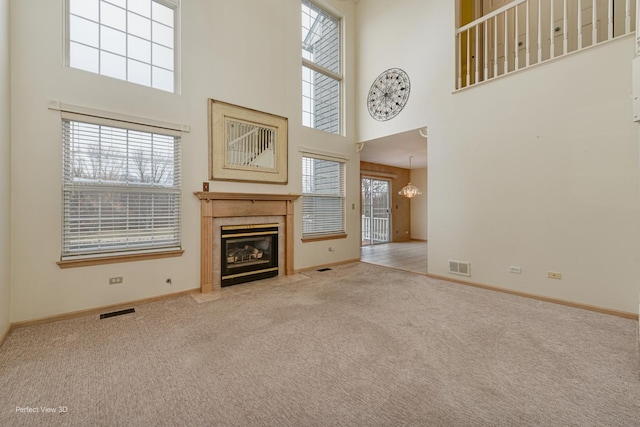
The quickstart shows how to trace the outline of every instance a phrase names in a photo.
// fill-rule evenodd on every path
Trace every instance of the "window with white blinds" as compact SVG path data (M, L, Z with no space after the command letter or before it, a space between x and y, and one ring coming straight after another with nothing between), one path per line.
M302 172L303 237L308 238L345 234L345 166L343 162L311 157L303 157Z
M117 255L132 253L178 250L181 245L180 220L181 175L180 134L174 131L72 114L63 115L63 217L62 260L83 257Z

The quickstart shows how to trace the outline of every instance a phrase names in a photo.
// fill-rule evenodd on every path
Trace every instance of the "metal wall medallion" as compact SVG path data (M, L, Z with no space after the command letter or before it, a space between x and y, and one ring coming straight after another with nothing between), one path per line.
M375 79L369 91L367 101L367 105L369 113L375 120L382 121L387 121L399 114L406 104L408 100L410 91L410 81L406 72L397 68L393 68L385 71Z

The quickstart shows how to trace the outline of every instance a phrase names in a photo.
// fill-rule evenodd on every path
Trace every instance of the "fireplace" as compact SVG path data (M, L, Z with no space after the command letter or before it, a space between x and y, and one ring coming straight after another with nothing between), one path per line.
M221 227L221 287L277 276L278 272L278 222L269 224L227 225Z
M277 261L273 260L274 255L270 255L275 265L267 268L277 267L275 275L294 275L293 260L294 214L293 202L301 196L294 194L257 194L205 192L195 193L201 203L201 246L200 255L201 293L219 292L222 288L222 277L241 273L223 273L222 258L222 227L227 226L245 227L253 224L264 225L278 224L276 243L272 243L271 254L277 254ZM224 265L231 259L225 256ZM238 234L230 230L229 234ZM249 242L246 246L252 246ZM263 251L262 257L266 256Z

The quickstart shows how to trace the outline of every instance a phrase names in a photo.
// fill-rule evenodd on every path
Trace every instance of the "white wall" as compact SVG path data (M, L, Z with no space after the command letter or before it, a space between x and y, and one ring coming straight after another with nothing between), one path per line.
M358 3L359 64L358 97L362 98L376 74L389 67L405 68L412 80L412 94L404 111L389 123L375 123L362 108L358 114L360 139L366 140L414 128L426 123L429 127L428 159L428 203L429 273L446 276L449 258L471 262L471 281L574 302L635 313L639 286L640 260L639 239L640 211L637 125L631 121L631 62L634 52L633 38L627 38L454 94L454 44L455 2L448 0L388 2L384 0L370 0ZM546 279L547 270L562 272L562 281ZM522 275L509 274L509 265L522 267ZM390 50L388 43L399 48Z
M411 239L420 240L428 240L427 226L428 224L428 217L427 200L428 202L427 168L423 168L419 169L411 169L410 181L419 188L422 194L411 199Z
M300 2L287 0L239 0L223 2L192 0L182 2L182 94L171 94L65 67L62 62L62 2L46 0L13 1L12 47L14 53L11 66L14 73L12 108L13 144L13 183L12 216L13 240L12 321L21 321L160 295L199 287L199 202L192 192L200 190L208 175L207 97L289 117L289 183L285 185L212 182L209 191L276 193L301 193L301 155L298 148L303 146L350 156L347 168L347 206L357 212L359 199L358 157L354 147L354 113L347 113L346 137L336 136L301 127L301 91ZM183 257L61 270L56 264L60 257L61 211L61 149L59 113L46 109L49 100L190 125L192 131L183 137ZM301 244L301 204L299 200L295 205L295 269L359 258L358 215L349 215L347 224L349 237L341 240ZM354 70L352 26L354 3L331 0L328 5L342 12L347 26L345 67L347 80L353 80ZM347 106L353 103L355 87L345 84ZM108 286L108 277L124 276L124 284ZM164 284L167 277L174 279L171 286ZM328 252L327 246L334 246L335 252Z
M0 335L8 328L10 321L10 264L11 259L10 252L10 224L11 211L10 196L11 192L10 183L11 156L10 149L10 73L9 62L10 54L9 35L10 11L9 0L0 0L0 126Z

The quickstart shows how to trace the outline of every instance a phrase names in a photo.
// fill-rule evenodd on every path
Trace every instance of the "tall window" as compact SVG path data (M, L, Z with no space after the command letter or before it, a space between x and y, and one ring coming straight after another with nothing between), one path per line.
M177 0L68 0L68 66L171 92L175 91L176 52L175 48L177 13Z
M303 228L303 238L345 235L345 164L342 162L310 157L303 157L302 171Z
M179 134L175 132L109 120L63 113L63 145L64 149L63 186L63 222L62 261L84 256L179 250L181 245L180 224L181 163Z
M303 125L337 134L341 133L340 116L342 71L341 66L341 21L309 0L302 0L302 107Z

